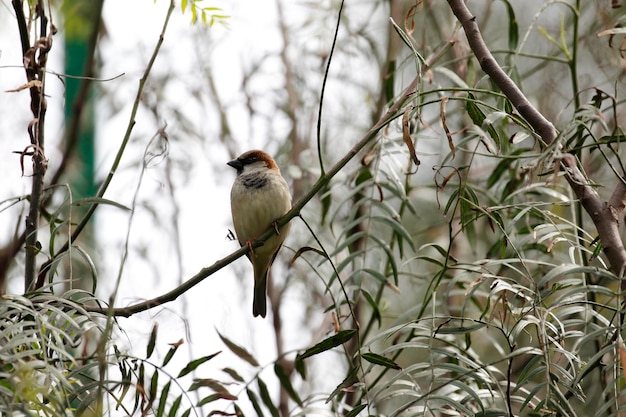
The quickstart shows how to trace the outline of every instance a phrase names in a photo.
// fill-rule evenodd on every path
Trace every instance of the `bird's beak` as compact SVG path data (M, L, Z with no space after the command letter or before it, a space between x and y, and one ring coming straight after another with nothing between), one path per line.
M242 170L243 169L243 165L241 161L239 159L235 159L228 162L226 164L236 169L238 172Z

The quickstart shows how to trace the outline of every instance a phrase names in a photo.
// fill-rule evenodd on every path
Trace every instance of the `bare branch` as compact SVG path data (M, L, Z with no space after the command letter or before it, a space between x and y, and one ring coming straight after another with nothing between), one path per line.
M23 1L13 0L12 4L16 15L22 46L23 64L31 99L30 107L34 117L27 128L30 138L30 144L35 150L32 154L33 171L29 211L26 220L25 235L25 291L30 290L35 278L36 258L39 251L38 242L39 214L44 178L47 168L47 162L44 150L44 130L47 105L45 97L45 72L48 53L52 46L52 35L47 36L48 24L43 0L39 0L36 6L37 17L40 22L39 37L31 47L29 38ZM2 264L9 264L3 260ZM13 251L7 251L5 255ZM15 248L15 244L11 245Z

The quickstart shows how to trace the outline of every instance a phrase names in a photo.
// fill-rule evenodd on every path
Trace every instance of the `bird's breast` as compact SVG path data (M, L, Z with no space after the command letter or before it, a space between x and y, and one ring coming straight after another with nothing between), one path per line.
M291 197L286 183L281 176L275 177L268 175L240 175L231 191L231 206L234 226L239 242L243 244L248 241L259 237L268 230L272 223L286 213L291 207Z

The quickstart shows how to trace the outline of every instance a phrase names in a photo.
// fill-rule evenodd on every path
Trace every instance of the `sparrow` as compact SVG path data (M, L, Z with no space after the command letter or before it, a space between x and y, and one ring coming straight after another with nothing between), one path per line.
M279 232L276 228L276 221L291 209L291 197L288 185L275 162L266 152L259 150L252 150L242 154L237 158L226 163L237 170L237 176L231 190L231 210L234 227L239 244L251 247L252 243L272 227L276 230L276 234L267 239L262 246L250 250L247 255L253 266L254 277L253 316L265 317L267 312L266 297L267 280L271 266L277 255L289 231L289 224L285 225Z

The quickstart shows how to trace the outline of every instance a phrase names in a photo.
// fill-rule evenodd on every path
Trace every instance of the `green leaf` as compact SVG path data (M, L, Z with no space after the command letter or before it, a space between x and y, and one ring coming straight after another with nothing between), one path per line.
M238 405L235 403L234 402L235 415L238 417L245 417L245 415Z
M491 188L500 180L504 173L508 171L513 160L509 159L510 158L505 158L499 162L488 178L487 181L487 188Z
M263 402L270 412L273 417L280 417L278 410L272 401L267 386L261 378L258 378L258 383L260 395Z
M325 184L320 191L318 195L321 195L320 199L322 206L322 210L321 225L324 226L326 218L332 204L332 192L331 188L329 184Z
M482 111L478 105L477 105L475 97L472 93L468 93L468 99L466 102L466 110L475 125L482 129L487 119L486 115ZM501 141L499 136L492 124L489 120L486 125L486 129L489 134L493 140L497 143L498 147L501 147Z
M178 396L172 405L172 406L168 414L168 417L176 417L176 416L182 400L182 394Z
M366 290L362 289L361 293L373 310L373 317L377 322L379 327L380 327L382 318L378 304L376 302L372 296Z
M251 402L256 413L257 417L264 417L261 407L259 403L258 398L255 393L248 388L246 388L246 392L248 397Z
M150 389L149 394L150 401L154 401L155 398L156 400L158 388L158 378L159 372L155 371L151 379Z
M355 407L347 414L346 413L345 417L356 417L363 409L367 407L367 404L360 404Z
M180 345L178 344L174 344L169 350L165 356L165 357L162 363L162 366L166 366L170 361Z
M139 366L138 375L136 384L135 395L135 400L134 409L138 409L139 404L142 395L145 391L145 367L143 361Z
M227 392L220 392L209 395L201 399L195 406L200 407L211 402L215 401L219 399L224 399L230 401L234 401L238 399L237 397L233 395L226 391Z
M226 373L230 376L235 380L239 382L245 382L244 378L239 375L234 369L230 368L223 368L222 371Z
M238 345L230 340L224 336L218 331L216 330L218 334L221 339L231 351L240 358L247 362L253 366L258 367L260 366L254 357L244 348Z
M100 204L105 205L110 205L122 209L126 211L130 211L130 208L118 202L111 200L102 198L94 197L86 197L88 198L83 198L76 200L72 202L72 206L76 206L76 207L84 205Z
M358 381L357 374L357 367L352 367L350 371L346 377L335 389L328 397L327 402L331 401L332 399L340 393L345 391L346 389L350 389Z
M306 380L306 365L303 359L298 356L296 356L295 363L295 368L298 373L303 380Z
M466 110L472 121L476 125L480 127L483 123L486 117L484 113L480 109L476 103L475 97L472 93L468 93L468 98L469 98L466 102Z
M509 19L509 34L508 32L509 49L513 51L517 49L518 45L519 35L519 29L516 18L515 13L513 8L508 0L503 0L506 6Z
M297 403L301 407L303 407L303 403L298 394L295 390L293 386L289 377L279 362L276 362L274 366L274 371L278 378L281 384L285 390L289 395L293 401Z
M312 347L306 350L301 354L296 355L301 359L304 359L318 354L331 349L337 346L341 345L349 340L357 334L357 330L352 329L350 330L345 330L341 331L334 335L326 339Z
M214 379L208 378L202 378L200 379L194 379L194 380L188 391L194 391L201 387L207 387L215 392L219 392L228 393L228 391L222 384L222 383Z
M150 358L154 350L155 346L158 329L158 323L155 323L153 326L148 343L147 348L146 359Z
M382 366L388 368L398 370L403 370L400 366L392 360L380 355L373 353L366 353L362 355L362 358L369 362L373 364Z
M178 379L179 378L188 374L193 371L199 366L204 363L212 359L216 356L222 352L220 351L219 351L215 353L214 354L202 357L197 359L190 362L182 369L178 375Z
M171 381L169 381L163 388L160 395L159 403L156 415L157 417L161 417L164 415L165 409L167 403L169 391L171 385Z

